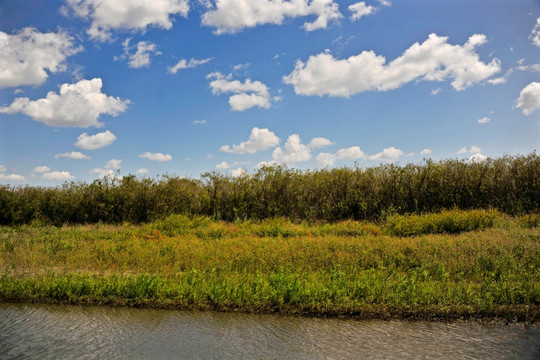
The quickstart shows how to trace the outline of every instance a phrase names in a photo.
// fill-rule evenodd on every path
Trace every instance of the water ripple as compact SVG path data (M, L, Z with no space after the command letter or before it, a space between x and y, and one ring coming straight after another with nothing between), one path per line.
M456 359L540 359L540 327L520 325L482 325L470 322L444 323L386 321L364 321L333 319L302 318L277 315L253 315L247 314L94 307L45 305L0 304L0 359L154 359L360 359Z

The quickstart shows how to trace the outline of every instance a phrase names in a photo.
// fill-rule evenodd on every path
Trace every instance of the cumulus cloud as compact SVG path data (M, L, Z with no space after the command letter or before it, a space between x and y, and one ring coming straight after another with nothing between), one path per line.
M150 172L150 170L145 168L141 168L137 170L136 173L139 174L149 174Z
M301 162L307 161L311 159L311 152L310 148L302 143L300 138L298 134L294 134L289 136L283 148L277 147L273 152L272 156L273 160L279 163L291 164L295 164Z
M212 60L212 58L200 59L195 59L191 58L188 62L186 59L183 59L179 60L177 64L171 67L168 67L168 72L172 74L177 74L178 70L192 68L202 65Z
M477 120L477 122L481 124L485 124L491 122L491 119L488 117L483 117Z
M420 152L420 155L428 155L432 153L432 150L428 148L424 149Z
M102 82L101 78L95 78L91 80L82 80L73 84L65 84L61 85L59 93L50 91L45 98L34 100L24 97L15 99L10 106L0 107L0 113L14 114L19 112L31 117L35 121L42 122L49 126L72 127L81 127L85 128L91 126L99 127L103 125L97 119L103 114L108 114L115 116L126 110L129 100L122 100L117 97L108 96L101 92Z
M266 129L260 129L255 126L252 130L248 140L237 145L235 144L231 147L228 145L222 146L219 151L231 153L242 154L247 154L245 153L253 154L259 151L263 151L276 146L279 145L279 139L273 132Z
M289 136L283 148L278 147L273 151L272 158L273 158L272 163L276 163L295 164L301 162L309 161L312 157L311 153L313 149L325 147L333 144L329 139L321 137L316 137L311 140L309 144L306 145L302 143L299 134L294 134Z
M8 174L0 173L0 181L13 181L22 182L26 180L25 177L17 174Z
M43 173L47 172L51 170L48 166L37 166L31 171L34 173Z
M347 160L366 159L367 155L357 146L352 146L352 147L340 149L335 154L331 153L320 153L316 158L319 166L325 167L328 166L332 166L336 160Z
M247 171L243 168L239 167L241 168L234 169L230 171L231 176L234 177L241 177L248 176L248 175Z
M124 54L120 57L129 59L128 65L132 68L139 68L147 66L151 63L151 54L156 52L157 47L154 43L145 41L141 41L137 43L134 47L130 46L131 38L128 38L123 42ZM133 53L132 50L136 50Z
M435 88L437 89L433 89L430 93L432 95L436 95L440 93L441 92L441 88Z
M233 33L243 30L245 28L251 28L265 24L272 24L279 25L283 23L286 18L292 18L308 16L317 16L313 22L306 22L303 26L306 31L310 31L327 28L329 23L339 20L342 16L338 9L338 4L332 0L293 0L289 1L283 0L215 0L215 6L202 15L202 20L203 25L216 28L214 34Z
M404 155L404 153L402 150L394 148L395 147L391 147L383 149L383 151L374 155L369 156L369 160L382 161L389 162L389 163L397 161L400 157Z
M73 38L62 31L55 33L42 33L33 28L25 28L12 35L0 31L0 75L0 88L14 87L26 85L40 85L47 79L50 73L55 73L65 71L67 67L64 62L67 57L73 55L81 50L81 47L75 47Z
M206 124L206 120L196 120L192 122L192 124L197 125L202 125Z
M487 160L487 157L481 153L478 152L470 156L469 161L475 163L481 163Z
M529 38L535 46L540 47L540 16L538 19L537 17L536 23L529 36Z
M382 151L374 155L367 155L359 146L352 146L352 147L340 149L335 154L331 153L320 153L316 158L319 166L325 167L328 166L333 166L336 160L355 160L359 159L377 161L394 162L406 154L401 150L393 147L386 148Z
M332 145L333 143L332 141L326 138L320 137L314 137L307 146L311 149L320 148Z
M145 158L151 161L163 162L170 161L172 160L172 156L170 154L156 153L144 152L146 153L139 154L138 157L143 158Z
M291 73L283 78L284 83L293 85L296 94L302 95L335 96L348 97L354 94L372 90L385 91L398 88L405 84L417 79L428 81L443 81L448 79L452 80L451 84L455 90L463 90L477 83L484 81L501 70L500 61L495 58L490 63L485 63L479 60L478 54L474 51L477 46L484 44L487 40L485 35L473 34L464 45L452 45L447 43L448 38L432 34L422 44L416 43L411 46L399 57L387 64L384 57L376 54L372 51L364 51L358 55L341 60L334 58L328 51L317 55L310 56L307 62L297 61L295 68Z
M42 175L43 180L49 180L64 181L72 179L74 179L74 175L73 177L68 171L54 171L50 172L47 172Z
M58 159L64 157L72 159L91 159L91 157L84 154L80 152L75 151L71 151L73 152L70 152L58 154L55 155L55 159Z
M96 135L88 135L86 132L81 134L77 139L76 143L74 145L79 148L87 150L94 150L102 148L107 146L113 143L117 138L113 133L108 130L107 131L95 134Z
M97 168L90 170L92 171L89 172L98 174L99 178L106 178L104 177L111 178L121 178L121 176L117 176L117 172L119 172L121 168L122 164L122 160L118 159L112 159L107 162L103 168Z
M472 154L481 152L483 150L479 147L474 145L472 145L469 149L465 146L460 149L457 153L458 154L468 154L468 153Z
M347 8L352 12L351 19L353 21L355 21L365 16L372 14L376 9L375 7L368 5L366 5L366 3L362 1L351 5Z
M523 114L527 116L533 113L536 109L540 108L540 82L532 82L525 87L521 92L519 97L516 101L516 106L522 109Z
M215 72L207 75L207 79L215 79L210 82L210 86L213 94L217 95L225 93L231 93L235 94L229 97L229 104L232 111L243 111L253 107L270 108L272 100L279 101L278 97L271 98L269 88L263 83L259 81L253 81L249 78L242 82L238 80L232 80L232 75L225 76L219 72Z
M90 27L86 32L92 39L103 42L111 39L112 35L111 30L127 30L144 32L149 26L153 26L165 29L171 29L173 24L172 16L177 14L186 17L189 11L189 0L116 0L112 1L94 0L67 0L67 3L75 15L91 21Z

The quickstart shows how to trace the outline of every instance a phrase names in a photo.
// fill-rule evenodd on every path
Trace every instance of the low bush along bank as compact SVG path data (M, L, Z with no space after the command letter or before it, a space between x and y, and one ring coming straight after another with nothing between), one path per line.
M539 318L540 296L540 231L536 214L514 218L494 211L467 211L451 210L436 214L400 216L394 215L377 224L351 221L332 223L294 223L280 218L232 223L212 220L207 217L189 217L177 215L143 225L116 225L100 224L57 227L30 225L0 227L0 298L6 301L36 301L250 311L369 317L431 318L492 317L534 321Z

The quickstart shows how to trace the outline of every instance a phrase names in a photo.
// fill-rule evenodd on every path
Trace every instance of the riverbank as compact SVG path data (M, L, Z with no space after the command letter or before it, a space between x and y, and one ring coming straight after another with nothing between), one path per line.
M280 219L257 222L230 223L213 221L207 218L191 218L176 216L145 225L83 225L58 227L30 225L0 228L0 300L6 302L40 302L74 304L105 304L125 306L294 314L313 316L339 316L359 318L448 320L466 318L535 322L540 318L540 229L531 218L513 218L494 212L475 213L460 212L452 214L457 221L450 222L440 213L439 218L395 217L378 224L351 221L332 224L296 224ZM437 234L446 220L454 231ZM395 236L396 232L410 236Z

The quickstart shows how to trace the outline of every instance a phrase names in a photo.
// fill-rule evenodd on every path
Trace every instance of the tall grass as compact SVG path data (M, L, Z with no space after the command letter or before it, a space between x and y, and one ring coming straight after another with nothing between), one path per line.
M59 225L67 223L142 223L165 218L173 213L193 216L207 216L213 219L231 221L254 219L283 218L295 221L377 220L393 214L418 214L436 212L446 209L485 209L494 208L506 213L515 215L536 212L540 209L540 156L532 153L524 156L508 156L479 163L458 160L426 161L420 164L394 165L382 165L370 168L347 168L304 171L289 169L281 166L263 167L250 176L236 178L216 173L206 173L198 180L166 176L156 179L138 178L129 175L121 179L101 179L88 184L73 182L54 188L22 186L0 186L0 224L27 224L33 222Z
M30 225L0 226L0 301L53 301L75 303L105 303L122 305L296 313L356 315L367 317L399 316L456 318L460 316L499 317L536 321L540 318L540 229L525 217L514 218L492 211L463 211L453 210L439 214L420 216L391 217L377 225L364 222L345 221L336 223L294 223L281 218L231 223L200 217L177 215L143 225L117 225L99 224L55 227ZM424 233L423 224L445 224L453 218L452 226L443 234L400 233L393 237L397 223L409 224L415 233ZM459 232L457 226L463 231L475 226L476 230ZM431 227L433 233L441 228Z

